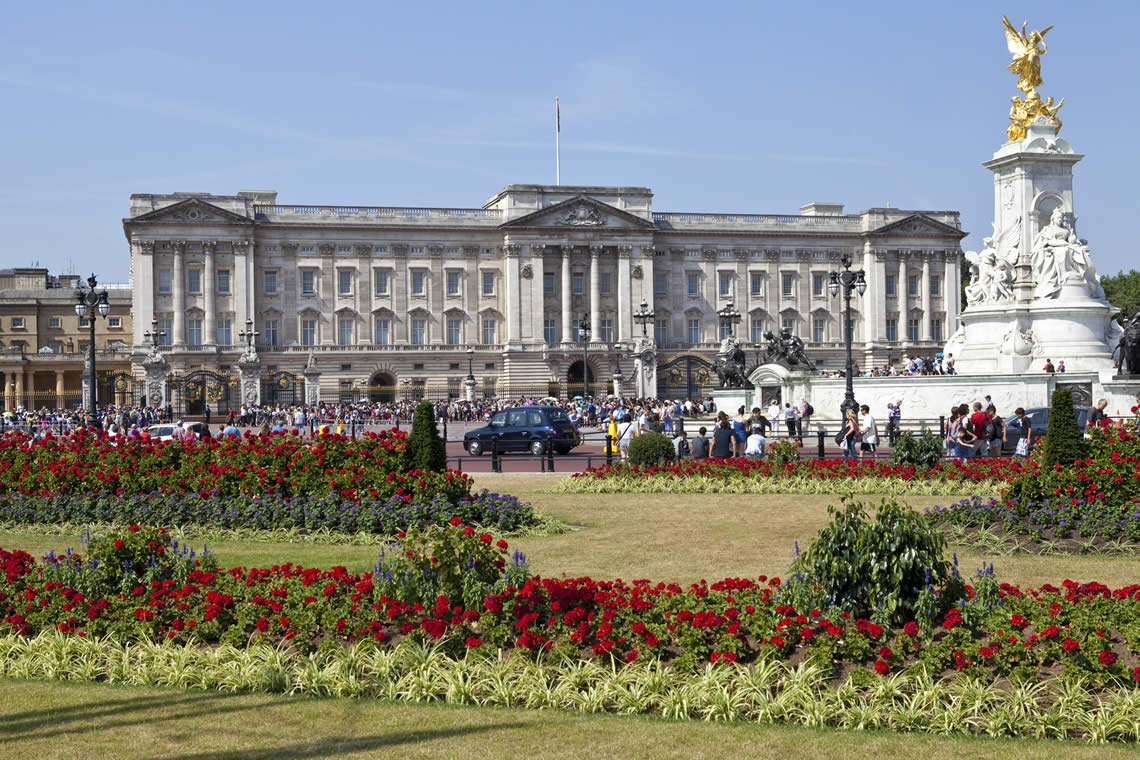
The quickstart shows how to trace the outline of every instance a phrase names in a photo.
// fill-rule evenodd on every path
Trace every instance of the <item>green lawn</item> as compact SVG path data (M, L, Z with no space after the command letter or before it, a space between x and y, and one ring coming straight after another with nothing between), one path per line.
M1060 752L1072 757L1135 756L1135 748L1102 748L1070 743L939 738L888 733L858 733L776 726L674 723L656 719L380 703L365 701L238 695L0 679L0 757L295 758L342 757L718 757L868 756L899 757L927 756L1053 758ZM530 557L533 570L544 575L582 575L688 582L730 576L785 575L796 541L805 547L827 519L827 507L838 498L813 496L589 496L545 494L550 478L520 475L480 475L476 486L518 495L576 527L566 534L512 540ZM1059 584L1063 579L1096 580L1115 586L1140 581L1140 558L1042 557L990 558L962 553L962 573L969 574L984 561L993 561L1000 580L1026 585ZM231 541L210 545L224 565L263 566L290 561L312 566L345 565L355 571L372 567L377 547ZM23 548L34 553L82 546L78 541L25 530L0 534L0 548ZM950 500L930 497L907 500L915 508Z

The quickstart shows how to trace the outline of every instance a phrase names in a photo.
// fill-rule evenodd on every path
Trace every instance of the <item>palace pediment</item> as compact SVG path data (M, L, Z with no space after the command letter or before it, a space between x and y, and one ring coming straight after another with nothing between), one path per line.
M653 222L596 200L586 195L580 195L569 199L502 224L503 228L549 228L572 229L622 230L654 229Z
M149 222L159 222L205 224L216 224L220 223L229 224L252 224L251 220L246 217L229 211L196 198L190 198L179 202L130 219L130 223Z
M869 234L878 235L890 234L912 236L945 236L949 235L964 238L968 234L960 230L920 213L916 213L904 218L870 231Z

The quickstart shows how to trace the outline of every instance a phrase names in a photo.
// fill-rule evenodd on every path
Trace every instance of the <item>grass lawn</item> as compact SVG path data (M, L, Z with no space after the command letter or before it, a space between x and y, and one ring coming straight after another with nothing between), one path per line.
M339 757L787 757L818 753L837 758L863 756L1055 757L1059 751L1076 758L1135 756L1135 747L1094 747L1070 743L940 738L886 733L860 733L785 727L666 722L654 719L342 700L240 695L0 679L0 757L294 758ZM827 519L827 507L839 498L818 496L547 495L551 475L477 475L476 487L515 494L577 528L559 536L517 538L511 543L528 554L535 573L686 582L730 576L785 575L797 540L804 548ZM999 580L1025 585L1058 584L1064 579L1099 580L1113 587L1140 581L1140 557L987 557L961 552L961 571L969 576L984 561L993 561ZM356 571L372 567L377 547L233 541L210 545L223 565L263 566L290 561L321 568L341 563ZM0 534L0 548L22 548L37 555L50 549L81 548L79 541L24 530ZM914 508L953 501L942 496L907 499Z
M706 758L875 757L1054 758L1062 751L1069 759L1135 757L1135 746L1092 746L1073 743L936 737L879 732L850 732L782 726L669 722L653 718L428 705L387 704L373 701L228 694L148 688L22 681L0 679L0 756L47 758L175 758L182 760L213 758L279 759L340 757L463 758Z

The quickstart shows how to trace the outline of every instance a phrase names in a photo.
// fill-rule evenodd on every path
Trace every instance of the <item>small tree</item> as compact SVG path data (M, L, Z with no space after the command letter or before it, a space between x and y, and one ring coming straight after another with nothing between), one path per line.
M1076 459L1085 459L1088 455L1088 445L1079 429L1071 389L1060 387L1053 391L1048 423L1043 447L1042 464L1046 469L1052 469L1054 464L1065 466L1071 465Z
M436 422L434 406L430 401L421 401L416 406L413 417L411 430L407 438L409 468L430 471L438 471L446 469L446 444L440 435Z
M670 462L674 459L675 451L671 439L662 433L652 432L645 432L634 437L629 446L629 460L631 465L654 466Z

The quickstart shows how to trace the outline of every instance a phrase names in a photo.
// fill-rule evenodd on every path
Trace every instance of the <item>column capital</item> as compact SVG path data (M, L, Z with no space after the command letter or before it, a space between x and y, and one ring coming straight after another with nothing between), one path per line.
M231 246L232 250L235 255L245 255L250 247L250 241L231 241ZM296 247L294 243L294 252Z
M653 245L644 245L640 247L642 257L655 257L657 248Z
M154 251L155 243L153 240L132 240L135 251L141 255L153 255Z
M172 251L177 255L181 255L185 252L186 248L186 242L183 240L176 240L171 242Z
M631 256L633 247L632 245L624 244L617 246L617 250L619 258L628 258Z
M438 244L428 245L428 251L431 256L437 258L442 256L443 252L443 246Z
M318 250L321 256L331 256L335 253L336 247L333 243L324 242L318 244Z
M358 255L363 256L367 256L372 254L373 246L369 244L356 244L355 247L355 251Z
M464 245L462 248L464 256L467 258L476 258L479 252L479 247L474 245Z
M217 243L214 241L201 241L202 251L206 254L212 254L215 252Z
M295 256L298 250L299 246L297 243L291 242L282 242L280 245L282 252L288 255ZM237 251L237 247L238 243L234 242L235 250L235 254Z
M504 254L508 257L517 257L521 250L521 245L514 243L507 243L502 248Z
M601 254L605 245L598 243L589 243L589 250L591 258L598 258Z

